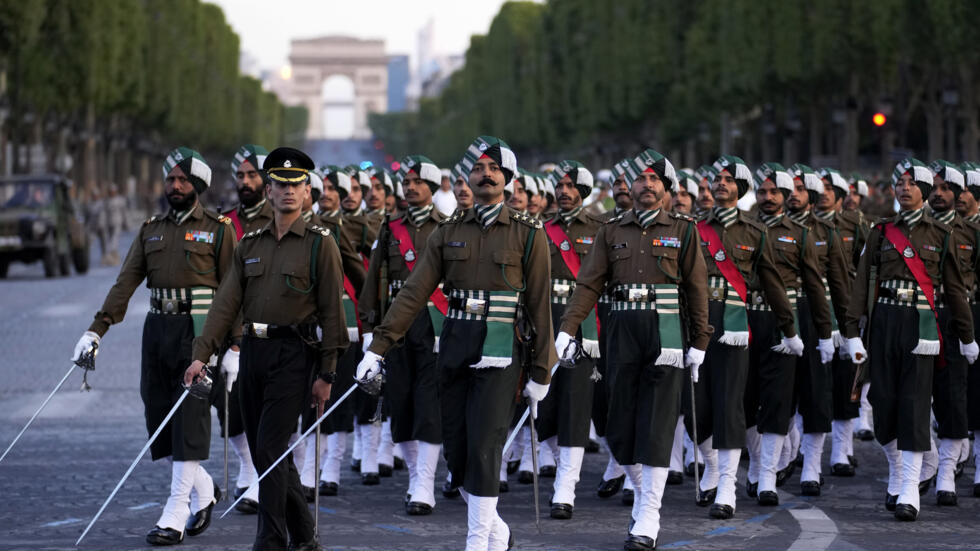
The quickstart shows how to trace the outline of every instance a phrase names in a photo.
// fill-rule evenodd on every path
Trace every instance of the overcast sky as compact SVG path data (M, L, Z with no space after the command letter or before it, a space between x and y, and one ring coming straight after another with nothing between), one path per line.
M435 21L435 48L438 53L463 53L468 46L471 34L486 34L492 19L505 0L418 0L411 2L388 0L279 0L272 2L253 0L210 0L223 8L226 18L241 38L241 49L257 58L262 69L275 69L287 64L290 40L294 38L308 38L332 34L340 34L362 38L385 38L387 52L416 55L416 32L424 26L431 16Z

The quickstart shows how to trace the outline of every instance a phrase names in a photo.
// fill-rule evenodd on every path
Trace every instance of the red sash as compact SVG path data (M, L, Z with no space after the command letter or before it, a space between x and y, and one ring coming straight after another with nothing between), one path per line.
M230 211L224 215L231 220L236 232L237 240L241 240L244 233L243 226L237 212L237 208Z
M572 247L572 241L558 223L554 219L544 224L544 228L548 237L557 247L566 266L571 273L576 280L581 266L581 260ZM597 310L596 312L596 319L597 333L601 333L601 325ZM567 243L568 248L566 251L562 246L563 243Z
M884 225L883 232L884 237L895 247L896 251L900 252L907 267L912 274L921 290L925 295L928 303L937 321L937 332L940 345L939 361L941 366L945 365L943 336L935 305L935 294L933 284L920 257L912 246L907 236L896 227L894 223L889 222ZM904 254L904 250L911 250L914 254L910 257Z
M400 219L389 222L389 227L393 236L397 239L400 252L409 270L412 271L417 260L417 254L415 250L410 236L402 220ZM439 312L445 316L448 311L448 301L441 289L436 288L430 297L430 299ZM410 261L407 256L410 251L412 253Z
M744 303L747 305L747 286L741 273L733 261L724 249L721 239L715 230L705 220L697 223L698 230L700 234L707 242L708 250L712 257L718 269L735 290Z

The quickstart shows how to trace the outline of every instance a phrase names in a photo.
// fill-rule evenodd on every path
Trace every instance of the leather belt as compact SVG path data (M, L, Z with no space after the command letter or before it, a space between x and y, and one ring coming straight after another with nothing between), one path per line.
M655 294L651 291L647 289L628 289L624 290L618 290L613 293L614 300L621 302L651 302L655 301Z
M189 314L192 308L191 301L184 299L175 299L151 297L150 302L151 308L155 313L166 314Z
M457 310L465 314L484 316L488 313L489 301L481 299L469 298L451 297L448 301L449 309Z
M894 289L882 287L879 287L879 298L887 298L900 301L909 302L915 302L916 289Z
M243 335L251 337L265 339L288 338L293 337L298 338L302 338L307 332L312 331L315 335L315 326L312 324L290 325L280 325L251 322L247 322L243 324Z

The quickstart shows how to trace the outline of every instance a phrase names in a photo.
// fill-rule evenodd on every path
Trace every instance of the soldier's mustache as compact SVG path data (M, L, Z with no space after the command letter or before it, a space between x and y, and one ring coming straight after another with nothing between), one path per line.
M488 185L492 186L496 184L495 183L491 178L487 177L481 179L478 184L480 186Z

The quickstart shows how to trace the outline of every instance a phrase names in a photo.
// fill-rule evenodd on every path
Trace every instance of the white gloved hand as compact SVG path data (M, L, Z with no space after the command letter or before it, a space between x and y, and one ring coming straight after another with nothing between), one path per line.
M821 359L821 363L825 364L829 363L833 360L835 349L833 342L833 339L818 339L818 343L817 347L819 351Z
M781 343L771 348L774 351L785 354L790 355L802 356L804 349L804 344L798 335L791 337L783 337Z
M699 379L699 366L704 362L705 351L693 347L688 349L685 359L685 366L691 368L691 375L693 382L697 383Z
M356 370L356 378L362 381L370 379L379 373L380 369L380 364L383 357L373 352L367 351L362 359L359 363Z
M228 349L222 358L221 363L221 371L225 380L226 391L231 392L233 386L238 377L240 357L240 351Z
M90 331L86 331L79 340L75 346L72 359L73 362L78 361L82 354L86 353L91 349L93 344L99 345L101 339L97 333Z
M544 385L537 383L530 379L526 384L522 394L528 398L531 411L531 416L535 418L537 417L537 404L547 396L550 385Z
M860 364L864 362L867 358L867 352L860 337L854 337L847 339L847 349L853 363Z
M973 364L977 359L980 354L980 348L975 340L973 342L966 344L960 342L960 352L967 360L969 364Z
M573 343L574 340L572 336L565 332L559 332L555 341L555 346L559 359L563 361L571 361L574 357L577 347L577 345Z
M373 333L364 333L362 336L362 351L366 353L370 346L373 341Z

